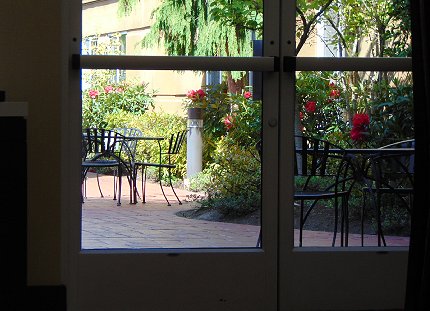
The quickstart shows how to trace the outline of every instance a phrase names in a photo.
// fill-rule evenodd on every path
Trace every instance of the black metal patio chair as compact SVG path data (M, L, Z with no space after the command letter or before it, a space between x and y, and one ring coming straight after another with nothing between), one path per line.
M134 164L136 160L136 156L137 144L138 140L136 138L142 137L144 135L140 129L136 128L123 127L113 128L113 131L123 135L125 139L124 143L127 147L127 151L131 154L128 156L132 159L130 160L131 166L131 173L134 173ZM130 188L130 197L133 203L135 203L134 192L138 196L140 196L136 188L134 182ZM128 176L133 182L134 176Z
M376 214L378 246L386 246L383 227L383 222L384 211L389 208L396 206L403 208L410 214L413 202L415 158L414 153L398 151L390 153L389 149L407 148L411 148L415 147L415 140L407 140L397 143L388 145L381 148L381 152L370 156L368 166L366 172L366 184L363 188L363 202L361 214L361 244L364 245L364 222L366 211L367 195L370 195L371 208Z
M126 172L126 176L132 176L131 155L128 145L126 143L124 136L112 130L109 130L97 128L87 128L83 130L82 137L82 202L84 202L86 177L89 170L92 168L96 169L107 168L113 169L114 173L118 178L118 187L114 181L114 200L118 199L117 205L121 205L121 193L123 172ZM132 185L131 180L129 177L128 180L131 188ZM101 191L100 186L98 191Z
M136 161L134 164L134 178L137 178L139 168L141 169L141 173L142 179L141 178L142 199L143 203L146 203L145 193L146 179L147 178L146 173L148 167L153 167L158 168L158 175L160 187L168 206L171 205L166 195L163 187L162 176L162 169L166 168L168 172L168 176L169 184L179 204L183 204L182 203L175 191L172 181L172 175L171 170L176 167L176 158L179 154L182 147L186 139L187 130L183 130L171 134L169 139L167 148L164 151L161 146L158 157L158 162L146 162Z
M299 247L303 246L303 230L307 219L320 200L329 200L333 201L334 217L334 224L332 246L335 246L338 229L339 219L339 204L341 207L340 216L341 230L341 246L348 246L348 202L351 191L355 181L355 170L345 150L327 141L309 137L295 135L294 168L294 172L296 179L294 197L294 201L299 201L300 214L299 225ZM261 247L262 235L261 228L257 243L257 247ZM259 141L256 147L261 157L262 150L261 145L261 141ZM313 202L306 208L305 203L308 201ZM297 177L302 177L302 182L297 182Z
M299 202L300 215L299 222L299 246L303 246L303 231L308 218L321 200L329 200L333 202L334 215L333 224L333 235L332 246L335 246L339 223L340 223L340 246L348 246L348 202L353 185L355 181L355 170L345 150L325 140L303 136L295 136L294 167L296 179L295 185L294 200ZM310 202L309 206L305 206L305 202Z

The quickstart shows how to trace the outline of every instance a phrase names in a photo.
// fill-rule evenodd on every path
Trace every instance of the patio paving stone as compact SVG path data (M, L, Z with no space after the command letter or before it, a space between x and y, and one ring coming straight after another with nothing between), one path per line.
M202 220L184 218L175 215L176 212L193 208L195 203L186 201L187 190L175 189L184 204L179 205L168 186L164 188L172 205L168 207L157 183L147 183L147 203L129 204L129 195L128 185L125 178L123 184L122 206L117 206L116 201L112 199L112 176L102 176L100 180L105 197L101 198L97 188L94 176L90 174L87 184L87 197L82 209L82 249L110 249L127 248L131 249L148 248L198 248L255 247L260 230L259 226ZM332 233L327 232L304 230L303 246L331 246ZM386 238L388 246L409 246L409 237L394 237L390 236ZM349 234L349 246L360 246L362 241L359 234ZM365 246L376 245L376 235L365 235ZM295 241L298 241L298 230L294 230Z

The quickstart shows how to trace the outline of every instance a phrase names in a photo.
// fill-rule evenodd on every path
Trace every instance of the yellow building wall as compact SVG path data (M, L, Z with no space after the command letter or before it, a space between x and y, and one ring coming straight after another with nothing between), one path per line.
M151 21L150 17L151 13L159 4L159 0L147 0L138 2L137 6L129 16L120 17L118 14L118 0L110 0L106 1L83 1L83 37L97 35L102 35L119 32L126 32L126 55L165 55L163 49L156 47L149 49L144 49L140 46L140 42L150 28ZM154 99L155 105L155 111L162 111L175 114L185 114L184 108L182 103L185 95L190 89L198 89L202 86L203 77L201 73L187 72L161 71L127 71L126 76L127 80L139 83L143 82L148 83L148 89L157 91Z

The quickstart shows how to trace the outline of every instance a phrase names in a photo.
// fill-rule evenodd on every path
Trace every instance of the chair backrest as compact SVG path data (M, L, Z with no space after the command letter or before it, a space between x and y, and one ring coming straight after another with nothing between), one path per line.
M132 138L137 137L142 137L143 135L142 131L140 129L136 128L115 128L111 130L122 135L125 137L125 145L126 143L131 154L130 156L134 159L136 154L136 152L137 140L133 140ZM130 138L132 139L127 139Z
M303 181L296 180L296 190L302 191L312 189L337 191L335 190L350 190L354 181L355 174L353 166L344 149L327 141L315 138L303 136L295 136L295 145L294 170L295 176L306 177Z
M177 154L179 153L184 142L186 137L187 131L188 130L183 130L175 133L172 133L169 139L169 142L167 150L164 154L172 155Z
M405 140L394 143L381 147L380 149L405 148L415 148L415 139L407 139L409 140ZM405 154L405 155L402 160L400 157L396 157L403 162L404 162L404 167L407 167L409 171L409 175L414 173L414 158L415 160L414 154Z
M398 189L406 189L408 188L413 189L414 181L414 162L412 159L415 155L408 153L394 153L392 154L379 154L372 156L371 160L372 170L372 175L375 181L376 188L389 188L393 190Z
M345 164L346 159L345 155L346 153L344 149L325 140L303 136L295 136L295 175L300 176L333 176L337 174L340 166Z
M415 139L407 139L409 140L405 140L382 146L380 149L395 148L414 148L415 146Z
M82 155L83 159L90 159L95 160L102 157L111 157L120 158L123 151L123 149L129 149L124 147L124 136L114 131L101 128L87 128L83 129L82 138Z

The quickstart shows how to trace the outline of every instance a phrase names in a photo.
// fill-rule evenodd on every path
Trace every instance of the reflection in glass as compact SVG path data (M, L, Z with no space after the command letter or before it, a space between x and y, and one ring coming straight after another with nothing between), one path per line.
M88 70L83 73L86 89L82 89L82 127L121 128L138 128L142 133L140 138L125 138L136 142L134 162L151 163L145 171L147 180L144 191L140 184L144 178L141 168L133 174L123 172L121 206L117 206L113 196L118 183L115 170L95 169L87 174L83 184L82 225L82 249L124 248L207 248L256 247L260 231L261 207L261 166L259 154L256 147L261 135L261 100L253 99L252 72L217 72L133 71L124 72L125 79L117 82L115 70ZM181 130L188 130L186 143L172 159L171 175L174 188L182 204L176 198L170 186L169 169L157 167L160 156L159 150L165 151L169 144L170 135ZM189 175L190 155L194 152L196 138L200 138L202 169ZM202 85L202 81L211 81L210 85ZM196 109L202 112L195 114ZM163 195L163 189L167 199Z
M296 31L297 35L296 54L300 56L335 57L411 57L411 25L409 11L409 1L388 1L372 0L350 1L328 1L324 0L314 1L304 1L297 1L297 14Z
M375 210L376 202L368 189L376 189L374 170L372 173L372 153L382 153L381 148L402 141L413 141L414 137L413 98L412 77L410 72L297 72L296 77L297 95L295 125L295 134L326 140L338 146L338 149L344 148L356 171L356 182L349 199L349 208L343 215L347 221L344 228L344 234L349 228L349 245L377 245L378 224L383 232L388 246L407 246L409 242L410 213L405 206L406 199L387 195L383 197L383 208L379 211ZM320 201L313 207L304 225L303 246L331 246L332 241L335 215L334 204ZM295 226L298 230L300 223L300 207L295 205ZM301 188L307 180L296 176L296 187ZM413 144L400 144L401 148L413 148ZM339 234L342 224L340 214L338 226ZM294 243L298 246L298 231ZM307 207L311 207L314 202L310 202ZM364 242L360 235L364 232ZM405 190L406 195L411 194ZM392 149L388 152L396 152Z
M154 1L143 0L141 1L83 1L83 7L82 16L83 40L95 41L100 38L119 35L124 41L125 50L121 51L124 55L169 55L192 56L252 56L252 41L256 39L262 40L263 14L263 1L242 1L239 7L236 2L211 0L207 2L203 1L190 1L185 3L181 1L172 0ZM108 53L115 53L111 49ZM97 53L104 54L101 50Z

